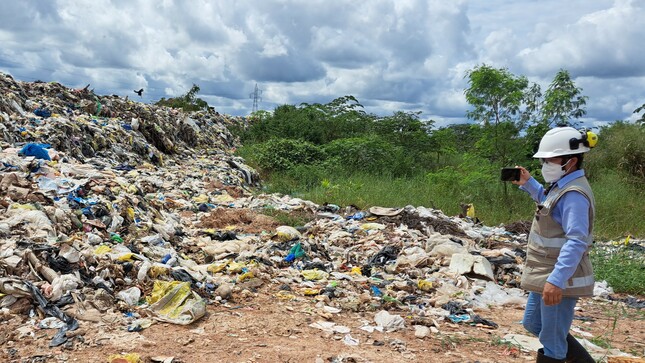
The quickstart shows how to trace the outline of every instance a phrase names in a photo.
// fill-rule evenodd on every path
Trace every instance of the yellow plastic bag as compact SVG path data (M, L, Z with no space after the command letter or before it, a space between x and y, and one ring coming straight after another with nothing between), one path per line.
M246 263L242 262L230 262L228 265L227 271L230 273L238 273L242 272L243 268L247 267L246 266Z
M417 285L420 290L428 292L432 290L433 288L434 287L432 282L427 280L419 280L417 284Z
M158 280L154 282L153 290L150 296L146 297L147 304L152 304L158 301L171 290L178 285L182 283L181 281L164 281Z
M197 203L208 203L209 201L208 195L202 194L201 195L193 197L192 200Z
M384 224L376 223L365 223L360 226L360 229L365 231L374 230L381 230L385 229L385 225Z
M101 255L106 254L111 252L111 248L109 246L105 245L99 245L94 251L94 255Z
M468 204L467 213L466 212L467 217L474 218L475 218L475 208L473 204Z
M153 264L148 271L148 276L155 278L162 275L167 275L170 269L166 266L154 265Z
M227 267L230 262L230 258L219 263L214 263L210 264L207 268L207 271L214 274L222 271Z
M312 296L319 295L321 290L320 289L308 288L304 288L302 291L303 295L308 296Z
M290 226L280 226L276 228L276 235L278 240L284 242L299 239L301 236L300 232L294 228Z
M32 210L37 210L36 206L29 204L14 203L10 205L10 209L15 209Z
M222 204L230 203L235 201L235 198L227 194L220 194L222 195L218 195L213 198L213 203Z
M329 274L324 271L320 271L320 270L315 269L313 270L304 270L300 273L305 279L306 280L320 280L328 278Z
M114 354L109 356L108 359L108 363L141 363L142 361L138 353L128 353L126 354Z
M250 272L247 272L238 276L237 281L239 283L240 283L253 278L254 276L253 272L252 271L248 271Z
M124 262L131 261L133 256L134 256L134 253L126 253L122 255L121 254L118 258L117 256L117 261Z
M170 281L170 282L158 280L154 282L152 294L145 300L150 304L149 309L154 312L158 320L183 325L189 324L199 319L205 315L206 307L205 301L192 291L188 282Z

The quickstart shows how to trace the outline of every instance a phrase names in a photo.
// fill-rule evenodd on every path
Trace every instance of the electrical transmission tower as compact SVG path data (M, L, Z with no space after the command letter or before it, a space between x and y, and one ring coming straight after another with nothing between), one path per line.
M262 90L258 88L257 82L255 86L254 92L250 93L249 97L253 99L253 103L252 112L254 112L258 111L258 102L262 100L261 98Z

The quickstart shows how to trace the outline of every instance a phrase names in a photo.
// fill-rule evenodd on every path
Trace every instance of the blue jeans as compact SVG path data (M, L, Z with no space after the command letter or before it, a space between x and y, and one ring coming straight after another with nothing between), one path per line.
M526 330L538 337L544 348L544 355L556 359L565 359L567 352L567 343L566 339L573 319L575 307L578 299L571 297L563 297L561 302L556 305L548 306L544 305L541 294L530 291L522 323Z

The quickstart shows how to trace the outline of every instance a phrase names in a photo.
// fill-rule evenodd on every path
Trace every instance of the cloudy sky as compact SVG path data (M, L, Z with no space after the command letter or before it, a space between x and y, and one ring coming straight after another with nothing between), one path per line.
M586 124L597 124L618 119L633 119L632 111L645 102L645 1L639 0L324 0L38 0L0 1L0 70L24 81L57 81L75 89L90 83L98 94L116 94L138 99L132 90L144 87L143 103L183 94L195 83L202 87L199 96L222 113L247 116L253 106L250 97L256 83L262 91L260 109L271 110L280 104L326 103L339 96L354 95L371 114L388 115L397 110L422 111L422 119L436 119L439 125L463 121L468 106L463 95L466 71L482 64L508 68L513 74L526 76L545 90L559 69L567 69L588 99Z

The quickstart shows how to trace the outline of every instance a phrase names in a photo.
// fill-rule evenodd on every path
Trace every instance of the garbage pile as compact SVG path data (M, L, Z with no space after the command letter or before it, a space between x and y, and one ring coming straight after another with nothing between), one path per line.
M196 112L188 115L180 110L143 104L115 96L99 96L87 88L77 90L69 89L58 83L28 82L16 82L11 76L0 73L0 130L4 143L3 148L23 144L27 156L34 156L39 160L49 160L72 159L76 161L106 168L108 163L113 167L130 168L143 162L159 166L164 165L164 156L194 157L196 148L207 148L210 157L220 159L220 164L229 169L239 169L237 173L242 175L246 184L258 183L257 175L239 158L233 157L230 151L235 142L227 127L246 123L243 118L226 116L212 110Z
M331 317L344 311L373 311L374 325L365 325L364 330L396 331L414 324L415 334L421 338L437 330L441 321L494 329L498 325L488 317L475 314L492 305L524 304L526 295L518 289L527 233L510 233L505 227L485 227L468 218L450 217L437 210L421 207L388 208L374 207L364 211L273 194L252 195L250 191L259 182L257 174L232 152L236 142L226 127L246 122L210 111L190 113L132 102L115 96L98 96L88 89L70 90L57 83L22 83L0 73L0 116L3 141L0 162L0 321L18 317L25 324L16 334L18 339L32 338L38 329L58 329L49 346L76 345L79 327L108 326L130 332L142 331L158 321L187 325L204 317L208 305L250 300L259 292L280 300L309 300L323 320L312 324L312 328L344 334L347 345L356 344L344 327L335 326ZM307 220L299 227L283 225L273 216L280 213L298 214ZM526 227L514 225L509 230Z

